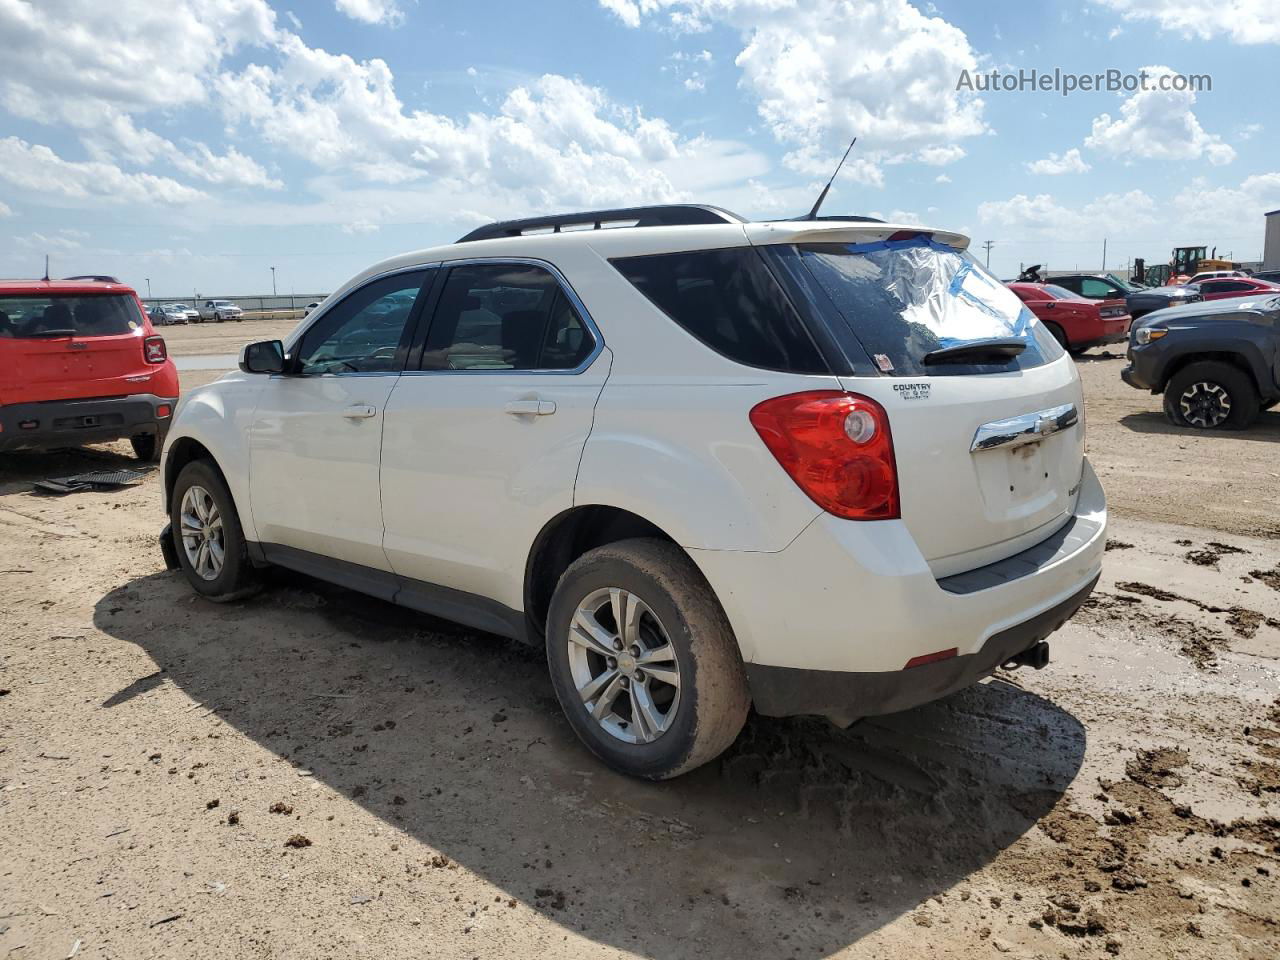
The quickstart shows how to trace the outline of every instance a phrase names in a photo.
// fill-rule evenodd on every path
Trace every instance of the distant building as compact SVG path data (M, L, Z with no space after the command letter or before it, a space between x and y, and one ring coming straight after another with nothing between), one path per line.
M1266 213L1265 243L1264 248L1263 269L1269 270L1280 269L1280 208Z

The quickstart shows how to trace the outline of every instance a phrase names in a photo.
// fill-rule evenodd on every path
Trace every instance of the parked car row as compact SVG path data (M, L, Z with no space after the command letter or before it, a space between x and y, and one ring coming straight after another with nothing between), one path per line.
M1076 355L1093 346L1126 342L1129 364L1121 373L1125 383L1163 397L1164 413L1173 424L1200 429L1241 429L1251 424L1261 412L1280 403L1280 284L1238 271L1213 271L1195 276L1192 283L1143 289L1109 274L1054 276L1050 282L1011 282L1007 285L1065 349Z

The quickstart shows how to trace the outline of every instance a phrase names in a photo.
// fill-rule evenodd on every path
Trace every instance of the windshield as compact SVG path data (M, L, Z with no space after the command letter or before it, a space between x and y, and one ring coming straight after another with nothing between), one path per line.
M904 240L856 244L810 244L798 246L802 263L816 280L880 373L901 376L941 375L1005 372L1039 366L1062 355L1055 342L1013 292L968 255L923 236ZM1016 338L1027 344L1022 354L997 362L925 365L925 355L948 347L997 338Z
M1125 280L1124 280L1113 274L1107 274L1107 277L1122 289L1131 292L1137 289L1134 285Z
M125 335L141 330L144 322L133 297L117 294L95 294L73 295L55 294L46 296L14 295L0 295L0 338L16 338L21 339L64 336L79 337Z

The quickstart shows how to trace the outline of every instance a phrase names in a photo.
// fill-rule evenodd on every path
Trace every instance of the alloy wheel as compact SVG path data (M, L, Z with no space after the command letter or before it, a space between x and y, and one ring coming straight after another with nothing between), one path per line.
M1229 418L1232 408L1232 402L1229 394L1220 384L1201 381L1192 384L1185 389L1179 399L1179 409L1183 418L1191 425L1200 428L1213 428L1219 426Z
M184 550L191 567L199 577L207 581L215 580L223 570L225 558L223 519L211 494L203 486L193 485L187 489L183 496L180 511L180 533Z
M670 636L652 609L636 595L621 588L602 588L591 593L578 605L571 622L567 640L569 664L573 680L587 714L615 739L632 744L649 744L663 735L674 721L680 704L681 670Z

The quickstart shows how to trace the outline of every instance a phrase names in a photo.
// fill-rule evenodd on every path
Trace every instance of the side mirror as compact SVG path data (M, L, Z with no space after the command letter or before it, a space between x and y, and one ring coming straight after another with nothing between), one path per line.
M283 345L280 340L252 342L242 348L239 360L239 368L246 373L265 374L284 373L286 364Z

